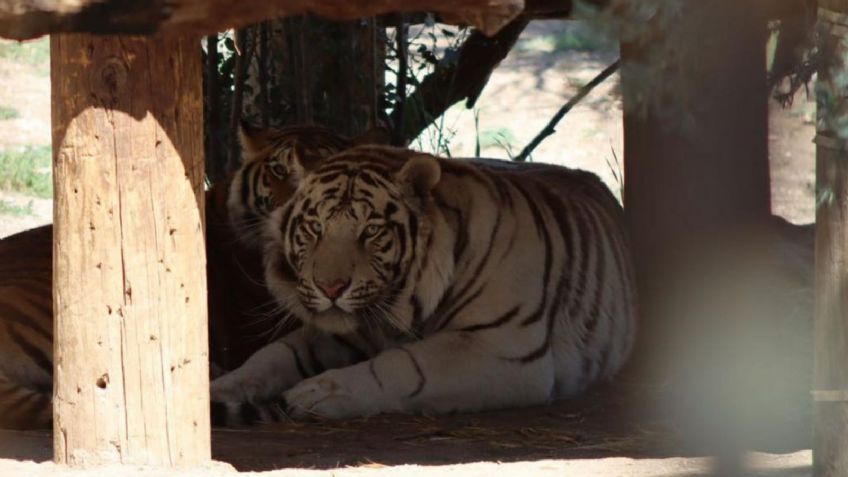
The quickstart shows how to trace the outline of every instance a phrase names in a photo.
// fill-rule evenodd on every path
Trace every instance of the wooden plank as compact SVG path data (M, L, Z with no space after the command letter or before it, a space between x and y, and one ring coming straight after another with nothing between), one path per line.
M821 8L819 12L820 32L819 47L832 62L820 66L818 73L817 96L818 114L816 143L817 197L816 236L816 306L814 342L815 350L815 373L813 398L815 402L814 435L814 475L818 477L843 476L848 474L848 352L848 151L846 145L848 130L845 126L848 115L848 100L844 95L848 70L842 59L848 50L848 16Z
M440 13L445 22L470 24L489 34L493 34L524 10L524 0L361 0L240 0L152 0L58 0L47 2L40 0L0 0L0 36L15 39L26 39L57 32L132 33L169 32L183 34L188 33L207 34L231 28L244 26L267 19L309 13L333 19L346 20L368 17L391 12L417 12L424 11Z
M208 402L208 359L205 260L203 237L203 138L201 68L199 37L110 37L75 34L51 36L51 66L55 196L54 215L54 306L55 322L54 445L56 462L72 465L119 463L181 466L198 464L210 460L210 432Z

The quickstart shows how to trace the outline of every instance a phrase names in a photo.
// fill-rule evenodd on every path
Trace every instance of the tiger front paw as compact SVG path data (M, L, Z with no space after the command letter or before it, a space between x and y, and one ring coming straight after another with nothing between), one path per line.
M346 384L343 379L339 379L339 372L329 371L317 376L303 381L282 395L287 407L287 413L290 417L297 418L314 417L336 419L371 416L381 411L378 402L378 396L369 393L365 393Z
M246 392L244 386L238 386L224 379L216 379L212 384L210 391L211 402L210 407L211 424L215 427L233 427L248 426L264 422L276 422L286 419L285 406L282 402L260 401Z

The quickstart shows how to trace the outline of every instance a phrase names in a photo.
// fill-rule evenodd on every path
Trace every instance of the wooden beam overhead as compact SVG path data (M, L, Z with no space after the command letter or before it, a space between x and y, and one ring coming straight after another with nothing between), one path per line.
M255 23L270 18L309 13L332 19L345 20L367 17L393 12L437 12L446 22L471 25L491 36L524 10L525 0L334 0L143 0L58 0L47 2L40 0L0 0L0 37L23 40L58 32L81 32L101 34L147 34L159 31L186 34L206 34ZM570 9L570 0L560 1Z

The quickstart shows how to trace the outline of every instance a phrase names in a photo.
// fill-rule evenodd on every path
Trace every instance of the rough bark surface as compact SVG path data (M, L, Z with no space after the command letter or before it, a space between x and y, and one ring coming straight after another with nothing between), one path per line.
M205 260L203 237L203 138L200 39L192 37L107 37L76 34L51 36L51 62L55 199L54 286L55 341L54 428L55 461L71 465L126 463L147 465L190 466L210 460L210 430L208 404L208 359Z

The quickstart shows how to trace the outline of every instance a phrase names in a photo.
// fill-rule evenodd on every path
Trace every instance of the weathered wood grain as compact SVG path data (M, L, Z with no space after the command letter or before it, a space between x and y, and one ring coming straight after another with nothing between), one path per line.
M183 466L206 462L210 457L210 430L208 404L208 359L205 260L203 237L203 135L199 37L110 37L76 34L51 36L51 63L55 198L54 287L55 341L54 436L56 462L72 465L115 463Z
M0 0L0 37L26 39L57 32L130 33L150 33L155 31L206 34L282 16L310 13L333 19L355 19L393 12L406 12L426 11L439 13L447 22L470 24L489 34L494 34L523 10L525 0L404 0L161 0L58 0L47 2L41 0Z

